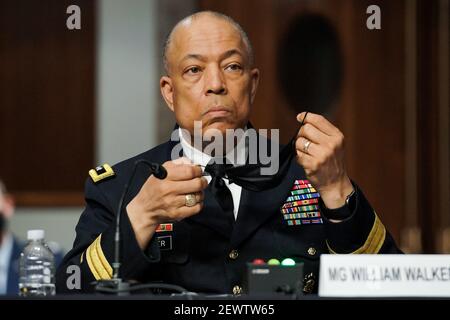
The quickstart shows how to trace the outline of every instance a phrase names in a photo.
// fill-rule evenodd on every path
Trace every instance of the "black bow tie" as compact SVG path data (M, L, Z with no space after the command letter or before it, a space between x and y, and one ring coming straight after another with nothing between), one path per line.
M227 224L227 229L232 230L235 221L234 214L234 207L233 200L231 192L224 182L223 178L227 175L226 171L233 166L227 163L225 158L218 159L214 157L208 164L205 168L205 172L209 173L211 175L212 179L208 186L222 209L224 213L224 217Z

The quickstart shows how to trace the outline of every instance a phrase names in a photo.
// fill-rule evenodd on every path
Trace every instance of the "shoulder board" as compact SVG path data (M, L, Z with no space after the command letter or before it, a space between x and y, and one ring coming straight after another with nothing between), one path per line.
M111 166L105 163L105 164L101 166L98 166L94 169L89 170L89 174L94 183L96 183L100 182L104 180L115 176L115 174Z

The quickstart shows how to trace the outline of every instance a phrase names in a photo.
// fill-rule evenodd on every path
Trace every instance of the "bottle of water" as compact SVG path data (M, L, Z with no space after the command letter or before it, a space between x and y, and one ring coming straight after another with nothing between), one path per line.
M27 234L28 243L21 254L19 264L19 294L26 297L33 296L40 296L55 295L55 271L54 256L44 240L45 236L44 230L29 230Z

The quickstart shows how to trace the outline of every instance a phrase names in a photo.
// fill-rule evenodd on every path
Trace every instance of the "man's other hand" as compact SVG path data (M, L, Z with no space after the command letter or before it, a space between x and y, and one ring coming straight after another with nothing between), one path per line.
M168 222L179 221L183 219L199 213L203 206L204 195L203 191L208 185L207 181L202 175L201 167L194 165L186 158L182 158L172 161L168 161L163 164L168 173L166 178L161 180L152 176L149 177L133 200L126 207L127 212L140 248L144 250L147 246L159 224ZM186 195L194 193L197 203L192 206L186 206Z
M308 113L304 122L298 133L296 142L297 160L298 164L304 167L307 177L320 194L323 201L328 209L334 209L343 206L347 196L352 192L353 187L345 169L344 152L344 136L341 131L322 116L312 113ZM297 120L301 122L305 116L305 111L297 116Z

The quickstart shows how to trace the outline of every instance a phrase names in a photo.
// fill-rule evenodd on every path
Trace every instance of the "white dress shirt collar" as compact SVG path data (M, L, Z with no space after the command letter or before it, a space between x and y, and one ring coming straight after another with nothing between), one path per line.
M203 169L213 157L201 151L194 147L189 143L190 137L185 135L188 134L186 130L179 129L180 142L183 150L184 156L191 160L195 164L201 165ZM229 151L225 156L232 164L237 165L241 165L245 164L247 157L246 139L247 133L247 128L244 128L245 133L238 142L235 148Z

